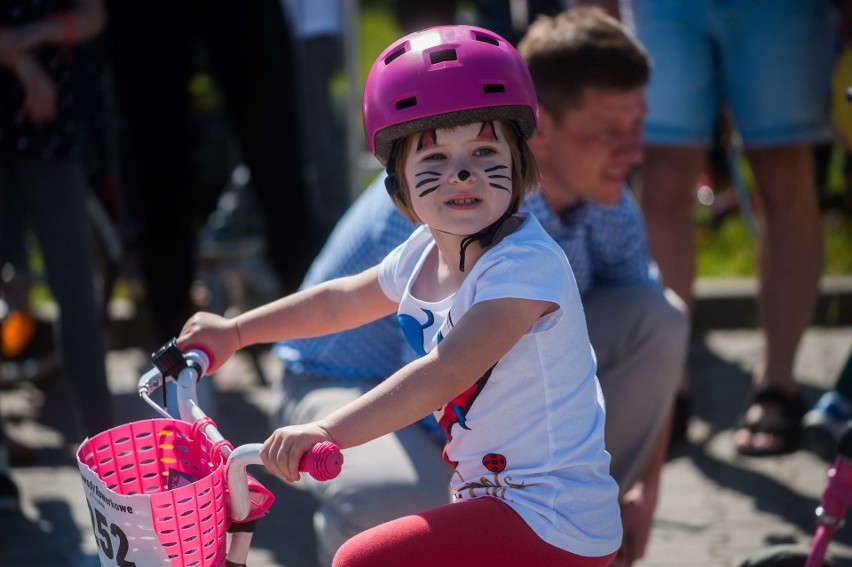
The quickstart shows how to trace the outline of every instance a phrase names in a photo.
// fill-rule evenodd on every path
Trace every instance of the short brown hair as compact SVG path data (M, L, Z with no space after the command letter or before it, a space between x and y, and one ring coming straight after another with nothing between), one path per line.
M567 10L555 16L540 16L528 29L518 46L518 51L529 67L540 105L559 119L567 110L578 107L585 88L592 87L625 91L646 85L650 74L649 58L643 46L623 24L598 7L580 7Z
M513 124L499 120L494 122L506 137L512 156L512 199L508 209L513 213L517 212L521 202L540 185L540 174L538 166L533 154L524 138ZM398 190L391 195L395 205L408 219L417 224L422 222L415 213L410 196L410 189L404 175L406 159L416 139L421 133L415 133L396 142L391 160L395 174L395 181L398 185ZM465 125L459 124L448 128L453 129Z

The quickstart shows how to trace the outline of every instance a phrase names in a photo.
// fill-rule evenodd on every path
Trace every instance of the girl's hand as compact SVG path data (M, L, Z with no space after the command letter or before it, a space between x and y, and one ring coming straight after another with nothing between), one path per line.
M238 350L242 347L238 327L235 320L226 318L212 313L200 312L191 317L184 325L175 343L183 352L197 346L203 350L207 351L212 358L207 374L213 374Z
M283 427L276 430L263 444L260 452L260 456L264 464L269 471L284 478L288 482L295 482L300 480L299 465L302 456L316 444L325 441L335 442L329 433L317 422L303 425Z

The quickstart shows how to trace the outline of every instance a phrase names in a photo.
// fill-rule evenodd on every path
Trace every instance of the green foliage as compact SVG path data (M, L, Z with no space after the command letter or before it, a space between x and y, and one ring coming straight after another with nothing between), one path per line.
M824 234L825 264L824 273L833 275L852 274L852 216L849 212L843 213L833 211L823 216Z
M359 89L363 88L366 77L372 64L384 48L402 35L399 27L393 16L392 12L384 2L374 0L361 3L360 10L359 49ZM332 79L330 87L335 97L339 99L346 96L346 89L345 78L341 69ZM341 100L339 105L343 105Z
M720 222L717 228L698 226L695 232L697 247L697 277L746 277L755 275L756 264L755 249L753 238L749 233L740 215L730 215ZM852 215L847 211L834 210L823 213L824 256L824 275L839 275L852 274Z
M385 48L402 35L401 31L391 11L381 2L364 2L361 7L360 58L361 79L362 85L370 68L377 57Z
M696 267L698 277L744 277L753 275L755 271L755 260L753 240L740 216L732 216L724 219L716 229L701 227L696 228L695 235L697 244L696 253L697 263Z

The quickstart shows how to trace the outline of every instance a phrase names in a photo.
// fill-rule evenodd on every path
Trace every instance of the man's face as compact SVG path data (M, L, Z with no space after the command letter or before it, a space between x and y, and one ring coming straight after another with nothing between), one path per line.
M606 205L614 205L620 200L622 189L630 172L642 160L642 124L646 109L643 87L628 91L608 90L589 87L584 90L579 107L568 111L559 119L542 108L539 129L530 144L542 172L542 189L547 202L559 212L579 199L587 200Z

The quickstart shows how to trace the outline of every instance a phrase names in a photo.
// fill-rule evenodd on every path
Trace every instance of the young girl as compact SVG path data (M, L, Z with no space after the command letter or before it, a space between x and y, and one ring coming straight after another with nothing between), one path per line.
M360 274L320 284L231 319L200 313L186 323L177 344L182 348L203 344L214 357L211 373L240 347L285 339L318 336L359 326L395 311L410 345L422 356L361 397L318 422L277 429L264 444L261 455L268 469L290 482L299 480L298 461L313 444L330 439L346 450L406 426L433 412L447 436L443 458L455 468L452 488L455 502L369 529L348 541L335 556L334 566L608 565L620 545L621 531L616 484L608 474L609 456L604 449L604 408L578 291L566 256L532 216L516 213L523 196L539 184L538 170L526 142L536 129L537 100L526 66L511 45L490 31L468 26L446 26L410 34L389 47L377 60L368 75L364 96L364 124L370 149L389 170L387 188L397 207L422 225L379 265Z

